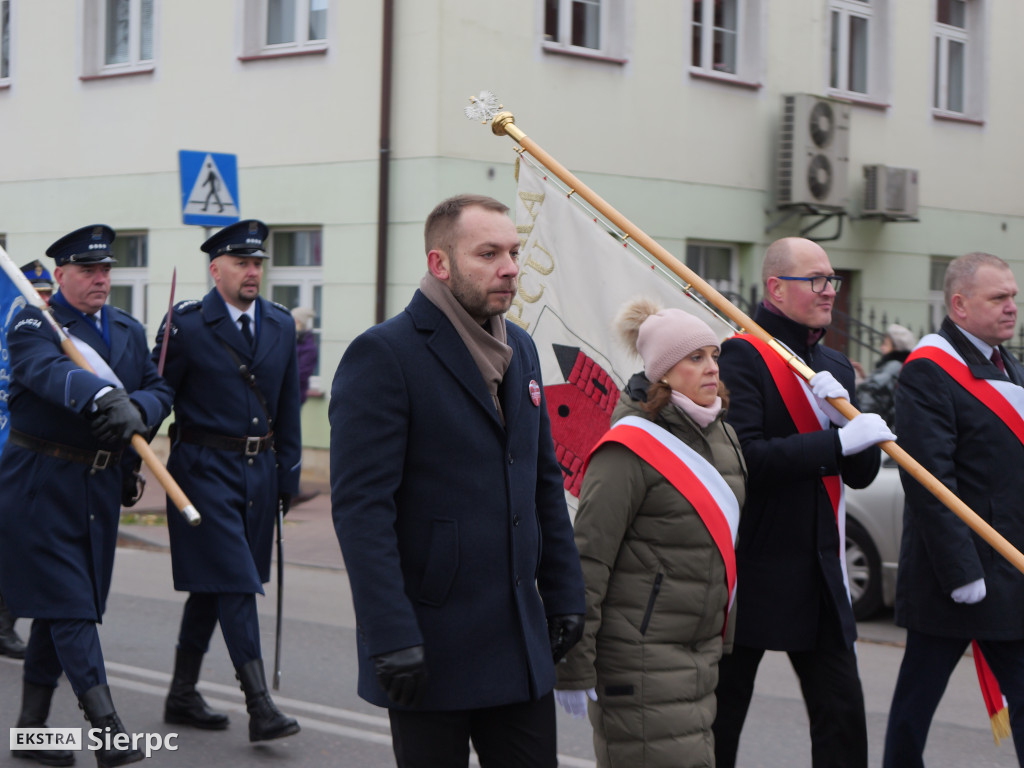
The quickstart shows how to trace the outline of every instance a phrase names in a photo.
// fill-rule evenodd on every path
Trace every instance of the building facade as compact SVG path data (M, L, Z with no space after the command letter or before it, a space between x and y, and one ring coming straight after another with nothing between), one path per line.
M941 319L941 275L948 259L975 249L1000 254L1024 279L1024 201L1019 185L1024 159L1015 142L1024 118L1019 79L1024 5L986 0L544 0L504 4L464 0L222 0L0 0L0 240L18 265L33 260L60 234L87 223L103 222L118 230L121 252L111 299L143 320L152 336L167 308L172 272L177 269L176 299L197 298L209 288L203 227L182 223L183 193L179 151L235 154L238 167L237 204L243 218L260 218L272 228L265 294L287 305L314 307L320 344L319 390L326 392L345 345L364 328L403 309L425 268L421 224L432 206L446 195L472 190L514 203L514 144L462 115L470 96L491 89L515 116L519 127L641 228L719 288L745 300L759 280L762 249L777 237L803 233L821 242L844 277L843 306L855 315L859 305L922 332ZM303 407L305 441L310 449L327 448L326 394ZM836 333L833 342L867 365L875 358L853 340Z

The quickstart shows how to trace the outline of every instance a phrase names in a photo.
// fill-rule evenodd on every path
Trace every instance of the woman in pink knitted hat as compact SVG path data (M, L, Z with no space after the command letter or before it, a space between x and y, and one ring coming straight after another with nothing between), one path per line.
M612 416L612 427L592 452L582 485L575 530L587 591L587 615L584 637L558 668L557 701L575 717L589 711L598 766L612 768L709 766L715 761L711 726L716 714L717 663L731 634L727 616L735 584L735 534L745 493L745 468L737 436L723 420L726 394L717 374L720 340L704 321L679 309L661 309L642 298L627 304L615 322L622 337L643 360L644 372L630 379Z

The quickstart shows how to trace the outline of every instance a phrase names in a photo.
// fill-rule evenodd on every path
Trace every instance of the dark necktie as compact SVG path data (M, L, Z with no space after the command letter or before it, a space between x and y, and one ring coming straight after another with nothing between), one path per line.
M1001 372L1006 373L1006 370L1000 353L998 348L994 348L990 359L1000 370Z
M243 337L251 350L255 341L250 329L250 318L247 314L240 315L240 322L242 323L241 332Z

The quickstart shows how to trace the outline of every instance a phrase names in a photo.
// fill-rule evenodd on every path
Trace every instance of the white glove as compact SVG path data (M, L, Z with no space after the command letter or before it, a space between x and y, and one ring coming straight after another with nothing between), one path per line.
M955 602L963 604L974 604L979 602L985 598L987 592L984 578L980 578L970 583L957 588L952 591L951 596Z
M878 414L870 413L861 413L838 430L843 456L847 456L858 453L873 445L885 441L896 440L896 435L892 433L884 420Z
M849 400L849 393L835 378L832 373L825 371L820 371L810 378L809 383L812 392L818 405L834 425L842 427L850 421L825 400L829 397Z
M576 719L581 719L585 717L587 713L587 700L596 701L597 697L595 689L591 688L586 690L562 690L556 689L554 693L557 703L569 714Z

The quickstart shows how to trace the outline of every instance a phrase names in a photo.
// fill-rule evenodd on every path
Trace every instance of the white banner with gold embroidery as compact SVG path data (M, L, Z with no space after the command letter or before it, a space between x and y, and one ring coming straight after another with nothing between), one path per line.
M649 261L576 203L526 155L519 164L516 220L522 244L518 295L506 317L529 332L538 348L556 448L569 495L578 496L583 462L592 447L609 427L610 415L629 376L642 370L642 361L623 344L612 326L616 314L627 301L644 295L665 307L677 307L702 318L724 339L734 330L700 303L685 294L680 284L653 259Z

